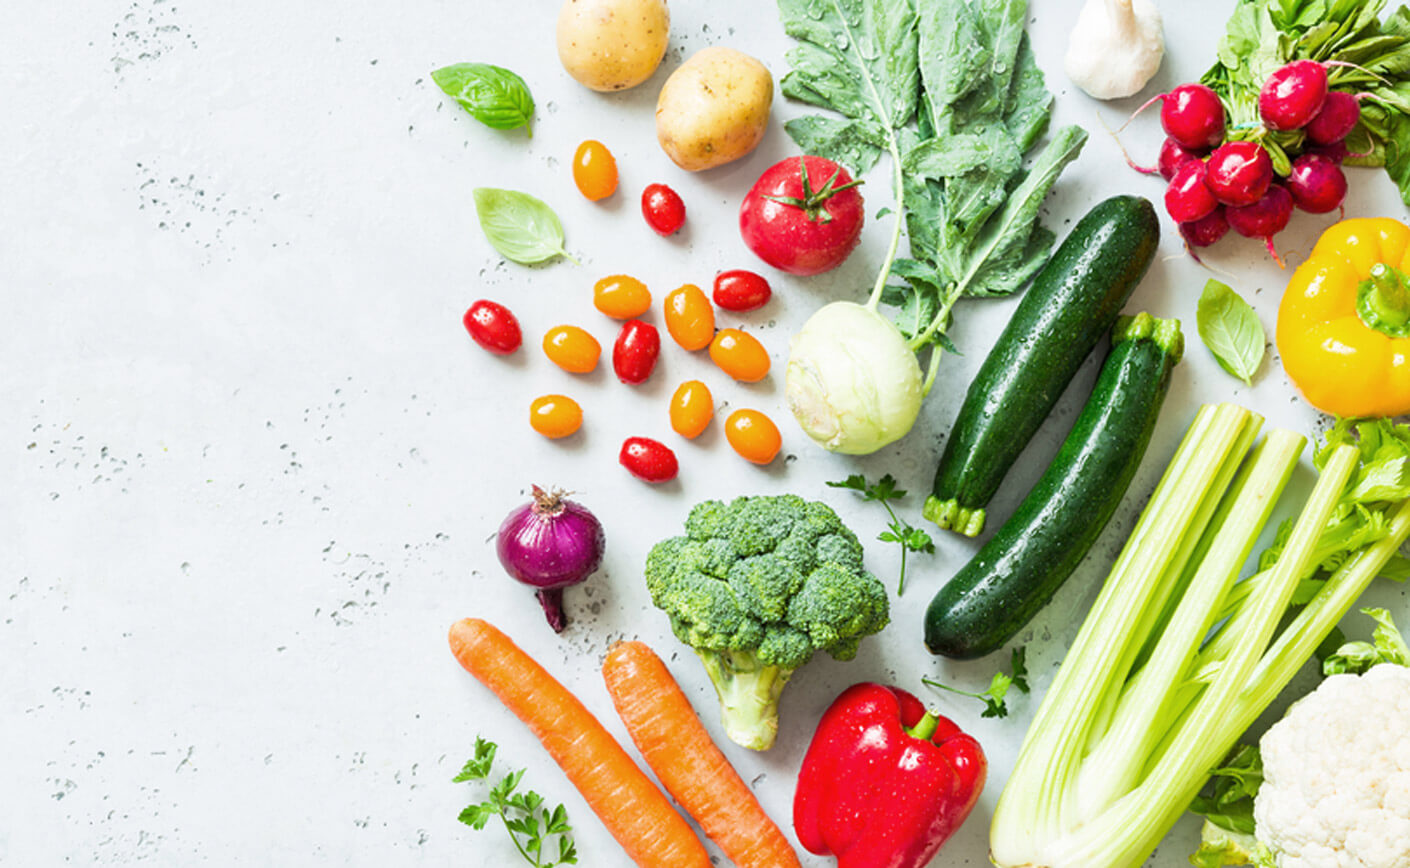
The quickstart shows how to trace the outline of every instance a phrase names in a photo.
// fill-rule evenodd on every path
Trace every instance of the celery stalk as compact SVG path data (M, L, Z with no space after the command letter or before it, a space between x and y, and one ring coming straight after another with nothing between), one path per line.
M1245 689L1285 610L1292 593L1311 559L1316 545L1356 467L1359 452L1353 447L1340 447L1328 461L1274 570L1274 576L1250 600L1251 613L1229 656L1188 713L1160 757L1138 786L1116 799L1098 820L1070 830L1050 850L1053 868L1136 865L1144 860L1188 805L1218 763L1249 724L1237 725L1229 705Z
M1155 723L1170 716L1189 665L1214 622L1220 604L1235 582L1292 473L1307 441L1302 436L1285 431L1272 431L1254 453L1225 499L1200 547L1204 551L1157 643L1150 658L1121 694L1117 715L1107 734L1085 760L1079 778L1079 820L1091 820L1139 782L1165 731Z
M1204 529L1192 527L1200 517L1210 517L1218 501L1243 456L1237 447L1247 444L1246 430L1262 421L1243 408L1228 404L1202 407L1132 533L1082 627L1022 746L1013 776L998 802L991 829L991 858L999 865L1045 865L1041 849L1067 832L1075 808L1073 787L1092 727L1108 695L1127 675L1110 664L1124 657L1128 648L1142 646L1145 636L1133 636L1155 589L1151 578L1167 571L1189 537L1198 538Z

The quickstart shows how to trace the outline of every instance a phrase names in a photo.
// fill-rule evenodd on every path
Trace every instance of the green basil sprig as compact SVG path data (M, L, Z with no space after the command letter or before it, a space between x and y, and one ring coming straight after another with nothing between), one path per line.
M495 65L479 63L460 63L434 70L431 74L433 81L475 118L490 128L505 130L524 127L531 138L532 132L529 125L535 106L530 90L521 77L509 70Z
M1264 329L1252 307L1229 286L1211 278L1207 283L1197 306L1197 327L1199 335L1224 370L1250 385L1252 376L1256 373L1263 359L1266 341Z
M559 218L549 206L534 196L517 191L483 187L474 189L473 194L480 225L487 239L498 252L512 261L523 264L539 263L561 255L577 263L564 249L564 232Z

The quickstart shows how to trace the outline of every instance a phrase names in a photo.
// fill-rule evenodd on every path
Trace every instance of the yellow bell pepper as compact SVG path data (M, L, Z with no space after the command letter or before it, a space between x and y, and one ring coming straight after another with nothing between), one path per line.
M1276 341L1286 372L1308 401L1322 411L1344 417L1380 417L1410 413L1410 234L1410 227L1393 218L1345 219L1324 232L1307 260L1295 271L1282 299L1277 322Z

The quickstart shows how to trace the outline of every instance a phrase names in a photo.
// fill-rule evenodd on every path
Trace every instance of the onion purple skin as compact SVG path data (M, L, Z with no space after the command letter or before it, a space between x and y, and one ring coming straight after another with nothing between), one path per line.
M605 534L599 521L588 509L575 501L567 500L564 491L547 492L533 485L533 501L511 511L501 524L497 537L496 550L502 566L512 578L537 590L536 596L545 613L548 623L556 633L561 633L568 623L563 607L563 589L585 581L600 566L605 548Z

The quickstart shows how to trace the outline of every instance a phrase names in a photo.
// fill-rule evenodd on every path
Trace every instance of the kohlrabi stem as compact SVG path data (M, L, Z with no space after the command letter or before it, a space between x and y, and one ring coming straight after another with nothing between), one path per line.
M883 293L888 282L892 266L897 256L905 216L903 172L901 159L894 131L888 137L888 148L891 156L894 178L894 229L887 253L866 306L868 310L874 311L878 309Z
M913 351L917 351L948 321L951 309L962 294L953 289L945 298L937 317L926 330L907 343ZM922 388L922 396L928 395L937 377L944 350L938 344L931 348L926 375Z

